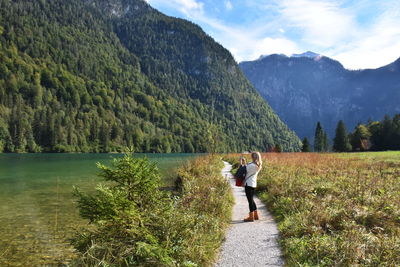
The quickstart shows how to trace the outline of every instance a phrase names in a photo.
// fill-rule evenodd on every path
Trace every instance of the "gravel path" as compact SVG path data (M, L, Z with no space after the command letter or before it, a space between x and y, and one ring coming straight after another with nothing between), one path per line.
M235 182L230 172L232 167L229 163L224 162L225 166L221 174L230 181L235 199L235 204L233 209L233 213L231 225L228 230L226 235L226 239L221 249L219 259L215 266L218 267L233 267L237 266L244 267L269 266L283 266L284 262L281 251L277 243L278 233L277 227L271 215L266 209L265 205L261 203L259 199L255 197L255 201L258 209L260 220L253 222L243 222L243 218L247 217L249 211L248 204L243 187L235 187Z

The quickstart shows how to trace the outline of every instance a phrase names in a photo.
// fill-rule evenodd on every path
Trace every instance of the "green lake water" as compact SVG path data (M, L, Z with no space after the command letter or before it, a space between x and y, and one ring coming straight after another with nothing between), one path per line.
M84 191L93 191L94 186L102 180L96 176L98 172L96 161L109 166L113 158L122 157L118 154L0 154L0 266L56 266L67 262L74 256L73 251L67 240L81 226L87 223L79 217L73 194L73 186L77 186ZM134 154L138 157L147 156L151 161L156 163L164 180L164 185L172 185L175 168L189 159L195 157L197 154Z

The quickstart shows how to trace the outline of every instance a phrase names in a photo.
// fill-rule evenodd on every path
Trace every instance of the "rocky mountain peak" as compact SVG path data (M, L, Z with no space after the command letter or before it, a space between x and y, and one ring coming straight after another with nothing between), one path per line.
M336 124L340 120L344 120L348 129L352 129L357 123L366 121L369 117L373 120L379 120L386 114L394 115L398 110L398 99L400 99L400 58L394 62L381 68L355 71L345 69L340 62L325 56L320 57L312 52L308 52L285 58L274 56L265 57L262 61L254 61L244 62L240 64L243 72L256 88L283 120L301 137L306 136L312 140L316 122L320 121L330 137L334 137Z
M291 57L300 58L300 57L315 58L320 58L323 56L321 55L311 51L308 51L300 54L292 54Z

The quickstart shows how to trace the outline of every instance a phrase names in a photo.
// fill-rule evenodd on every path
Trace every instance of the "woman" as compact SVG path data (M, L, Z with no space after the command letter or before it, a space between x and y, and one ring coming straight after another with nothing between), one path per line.
M234 176L236 180L236 186L243 187L244 185L243 183L245 179L246 175L246 167L247 163L246 158L245 159L242 155L240 158L240 166L237 170Z
M257 178L258 174L262 167L262 163L261 154L258 152L254 152L251 154L252 162L246 165L246 176L244 181L245 189L246 196L249 204L249 208L250 212L248 217L243 220L246 222L252 222L259 219L258 213L257 211L257 207L254 201L254 197L255 189L257 185Z
M246 166L247 162L246 158L242 156L240 158L240 164L241 168L242 166Z

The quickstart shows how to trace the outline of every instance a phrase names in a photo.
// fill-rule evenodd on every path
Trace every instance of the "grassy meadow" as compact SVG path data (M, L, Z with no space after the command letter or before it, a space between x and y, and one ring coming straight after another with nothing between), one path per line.
M398 162L400 162L400 151L384 151L382 152L371 152L351 153L343 153L335 154L339 157L344 158L363 159L361 160L377 161Z
M281 244L288 266L400 266L400 152L378 152L373 153L324 154L310 153L269 153L263 155L265 166L259 175L258 195L266 203L278 222L281 238ZM226 156L229 162L237 162L240 154Z

